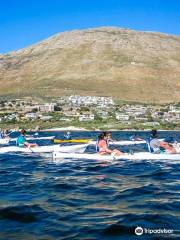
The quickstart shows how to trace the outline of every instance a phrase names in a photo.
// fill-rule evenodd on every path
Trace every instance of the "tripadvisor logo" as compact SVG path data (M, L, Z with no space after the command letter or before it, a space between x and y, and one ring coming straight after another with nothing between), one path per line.
M135 234L138 235L142 235L143 233L143 228L139 227L136 227L135 230Z
M139 235L146 234L172 234L174 230L172 229L167 229L163 228L163 229L160 228L156 229L144 228L140 227L136 227L135 230L135 234L141 236Z

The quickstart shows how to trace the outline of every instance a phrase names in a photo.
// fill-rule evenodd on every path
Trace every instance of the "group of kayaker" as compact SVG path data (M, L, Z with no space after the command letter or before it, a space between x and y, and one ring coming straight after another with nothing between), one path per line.
M159 140L158 138L158 134L157 130L153 130L152 129L150 138L146 140L148 147L149 152L157 154L160 153L164 153L173 154L180 153L180 147L176 146L174 143L174 142L173 138L169 138L164 140ZM112 136L110 132L104 132L99 135L96 145L96 149L99 154L104 155L110 154L114 156L119 156L125 154L126 154L117 149L112 150L112 149L109 148L109 142L113 142ZM144 140L144 139L137 136L138 135L133 135L130 139L134 141L140 141Z
M130 137L131 141L139 141L146 140L149 152L157 154L160 153L164 153L173 154L180 153L180 147L174 144L174 139L169 137L168 139L164 139L162 140L158 138L158 134L157 130L152 130L151 133L150 137L148 139L144 139L140 137L135 134ZM109 146L110 142L113 143L112 135L111 132L102 132L98 137L98 139L96 143L96 150L98 154L103 155L107 155L118 156L123 155L128 153L124 153L118 149L111 149ZM22 129L18 138L17 139L17 146L22 147L30 147L28 148L39 146L36 144L27 142L26 137L26 133L27 133L25 129ZM8 130L4 130L0 132L0 139L5 138L9 138L9 134L10 134ZM64 139L68 140L72 140L72 137L70 132L66 132L64 135Z

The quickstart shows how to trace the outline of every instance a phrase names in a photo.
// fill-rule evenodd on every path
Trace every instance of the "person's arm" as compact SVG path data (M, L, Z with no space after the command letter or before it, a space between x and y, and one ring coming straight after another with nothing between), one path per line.
M106 146L104 146L103 149L104 151L111 154L113 151Z
M29 146L29 144L26 140L24 143L24 146Z
M164 148L165 149L169 148L169 144L167 142L161 141L160 142L160 147Z
M108 153L112 153L112 152L108 147L106 141L102 140L104 141L100 141L98 145L99 149L100 149Z
M106 148L106 152L111 154L113 151L108 148Z

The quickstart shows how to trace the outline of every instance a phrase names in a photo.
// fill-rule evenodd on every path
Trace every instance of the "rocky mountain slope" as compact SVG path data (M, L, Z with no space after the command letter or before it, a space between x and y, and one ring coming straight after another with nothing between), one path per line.
M118 99L145 102L165 103L166 102L180 101L180 36L175 36L150 32L142 32L125 29L108 27L89 29L82 31L78 30L67 32L57 34L41 42L26 48L0 56L0 96L17 97L31 96L34 97L55 97L74 94L91 95L112 96Z

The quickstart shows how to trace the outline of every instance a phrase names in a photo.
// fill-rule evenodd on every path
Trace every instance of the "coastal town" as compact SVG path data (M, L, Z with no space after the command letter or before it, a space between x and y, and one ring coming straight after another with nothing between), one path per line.
M6 100L0 101L0 126L12 126L13 124L20 127L24 124L38 128L42 128L48 124L48 126L79 126L85 127L91 129L97 128L136 129L149 129L154 127L159 128L163 127L165 129L179 129L180 125L180 103L173 104L159 105L122 102L115 100L110 97L84 96L73 95L68 97L62 97L46 102L42 102L30 99L24 99Z

